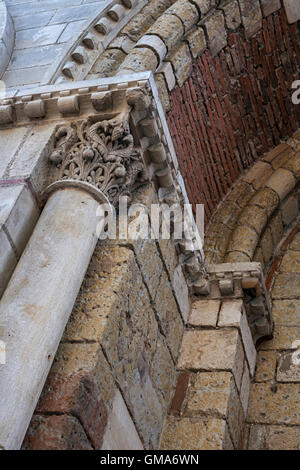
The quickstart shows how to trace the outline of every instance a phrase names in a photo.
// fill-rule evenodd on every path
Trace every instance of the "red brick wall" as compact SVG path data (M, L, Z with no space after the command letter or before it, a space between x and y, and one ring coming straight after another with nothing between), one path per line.
M243 30L229 35L229 45L214 59L209 51L204 52L202 56L194 62L192 74L181 89L177 86L171 93L171 110L168 115L168 123L178 157L180 168L186 183L189 197L194 204L205 203L206 223L215 208L244 169L248 168L256 159L293 133L300 124L300 107L292 104L291 98L292 94L291 83L300 79L300 69L299 24L288 25L284 9L263 20L263 29L251 40L245 39Z

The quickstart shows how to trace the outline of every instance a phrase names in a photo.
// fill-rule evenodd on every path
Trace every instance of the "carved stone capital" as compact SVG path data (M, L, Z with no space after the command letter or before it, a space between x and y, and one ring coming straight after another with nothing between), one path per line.
M64 181L81 182L85 182L105 195L112 205L117 205L120 196L131 196L132 192L148 180L147 171L142 156L141 150L135 146L134 139L129 126L129 114L124 112L109 120L100 119L94 116L85 120L74 122L58 127L55 133L53 150L49 157L50 162L55 166L55 180L60 181L60 188Z

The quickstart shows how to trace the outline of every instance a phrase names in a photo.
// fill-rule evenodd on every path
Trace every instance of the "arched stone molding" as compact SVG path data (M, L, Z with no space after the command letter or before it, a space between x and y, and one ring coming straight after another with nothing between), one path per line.
M207 229L205 248L207 262L241 262L254 261L261 262L264 268L264 272L267 273L276 253L276 248L298 216L299 212L298 202L299 180L299 163L300 159L298 147L299 131L293 138L268 153L240 178L220 205Z
M86 25L83 32L81 32L71 46L66 47L61 56L57 59L52 67L48 71L42 83L60 83L65 80L78 81L85 79L93 65L99 56L115 38L123 27L133 18L137 15L142 8L147 4L149 0L144 0L140 1L134 0L113 0L103 10L99 15Z
M15 38L15 34L13 22L11 17L7 9L6 5L5 0L0 0L0 78L2 77L10 60L11 56L14 46Z

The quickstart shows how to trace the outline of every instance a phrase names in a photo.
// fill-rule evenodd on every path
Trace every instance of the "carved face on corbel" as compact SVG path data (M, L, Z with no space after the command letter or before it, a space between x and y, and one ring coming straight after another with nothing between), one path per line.
M120 196L131 196L132 192L148 180L147 173L140 150L134 146L134 140L129 128L129 113L123 113L112 119L103 120L92 118L82 121L75 122L59 127L55 134L54 150L48 159L56 166L56 180L75 180L87 182L103 192L112 204L116 205Z

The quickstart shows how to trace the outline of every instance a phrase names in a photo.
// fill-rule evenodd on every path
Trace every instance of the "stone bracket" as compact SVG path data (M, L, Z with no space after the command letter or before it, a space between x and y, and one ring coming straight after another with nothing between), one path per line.
M257 345L266 338L271 338L273 333L274 324L271 311L271 306L269 296L266 288L264 276L262 270L261 263L250 262L248 263L226 263L207 266L207 278L194 283L194 295L212 299L243 299L254 343Z

